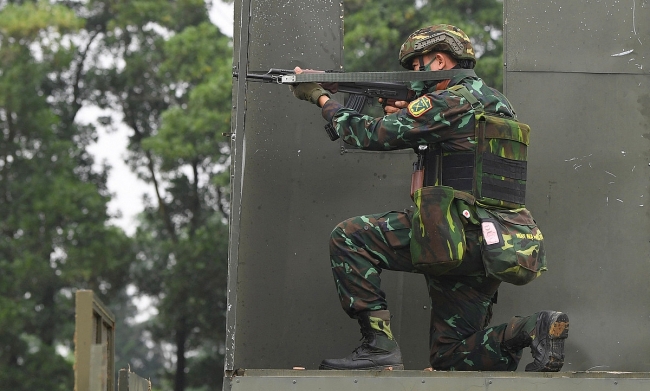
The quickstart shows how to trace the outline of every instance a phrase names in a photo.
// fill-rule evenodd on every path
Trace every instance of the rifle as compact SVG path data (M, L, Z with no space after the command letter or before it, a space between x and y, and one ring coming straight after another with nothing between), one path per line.
M325 89L333 93L342 92L350 94L345 106L359 112L366 103L368 98L381 98L383 106L392 105L398 100L410 102L415 98L415 92L402 82L413 81L430 81L450 79L458 75L471 76L477 76L472 69L456 69L436 71L378 72L367 72L347 73L335 71L305 70L298 75L292 70L271 68L268 72L247 74L246 80L270 83L294 85L298 83L309 82L319 83ZM328 124L324 127L332 141L340 138L332 125ZM238 72L233 72L233 77L238 77Z
M395 101L412 101L415 97L415 93L406 84L397 82L371 81L329 82L317 82L325 89L333 93L341 92L350 94L346 102L345 107L350 108L356 111L361 111L369 98L381 98L383 108L387 105L393 105ZM271 68L267 73L247 73L246 80L269 83L294 85L298 83L295 79L295 72L292 70ZM331 124L326 124L325 129L329 137L332 141L337 140L339 137ZM335 71L303 70L303 74L330 74L332 73L343 74L342 72ZM234 72L232 77L239 77L238 73Z

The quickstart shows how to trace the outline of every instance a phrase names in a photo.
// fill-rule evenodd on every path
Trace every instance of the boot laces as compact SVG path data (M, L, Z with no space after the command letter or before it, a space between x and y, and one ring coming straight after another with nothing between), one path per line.
M374 339L375 333L375 332L371 330L367 330L362 328L361 331L362 336L359 341L363 341L359 347L355 348L353 352L357 353L358 351L363 349L368 350L372 349L371 348L370 344L373 339Z

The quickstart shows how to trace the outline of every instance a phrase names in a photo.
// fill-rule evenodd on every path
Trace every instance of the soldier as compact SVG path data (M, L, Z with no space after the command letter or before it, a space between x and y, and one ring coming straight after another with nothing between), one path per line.
M543 311L524 317L515 317L505 324L488 327L500 282L526 283L545 270L542 236L524 205L526 151L529 127L517 122L515 114L505 96L488 86L478 77L465 73L443 80L410 83L418 98L411 102L397 102L385 108L385 117L373 118L350 109L333 100L327 90L317 83L302 83L292 87L295 97L321 106L323 117L332 124L344 142L366 150L390 150L411 148L423 156L424 186L412 194L417 209L354 217L340 223L332 232L330 244L331 264L341 305L350 317L358 320L364 342L346 358L322 360L320 369L403 369L401 351L391 331L388 304L379 283L382 270L422 273L426 280L431 302L430 339L430 362L433 370L515 371L525 348L530 347L534 361L525 367L527 372L560 371L564 361L564 340L568 337L569 316L557 311ZM420 29L409 36L400 49L399 60L404 68L414 71L436 71L474 68L476 61L472 45L467 35L457 27L442 24ZM509 251L515 240L524 251Z

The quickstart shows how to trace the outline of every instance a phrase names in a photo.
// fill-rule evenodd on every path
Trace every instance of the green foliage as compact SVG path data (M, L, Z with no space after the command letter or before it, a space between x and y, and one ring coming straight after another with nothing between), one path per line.
M151 22L172 32L179 32L188 27L197 25L208 21L206 5L204 0L180 0L172 1L150 0L118 0L110 4L110 10L113 17L109 25L109 29L132 28L136 28L146 30L153 27L147 23Z
M83 25L83 21L75 16L74 12L63 6L51 3L45 0L41 0L36 2L26 2L20 5L14 4L8 4L0 13L0 33L6 38L10 37L19 41L23 40L34 41L40 38L45 38L48 40L56 39L59 35L79 30Z
M163 121L157 135L142 142L143 147L162 158L161 164L164 170L172 170L199 160L205 164L224 164L227 154L219 154L219 143L224 144L225 139L220 134L228 131L230 126L230 96L231 92L229 71L232 61L231 49L215 27L208 23L204 23L198 26L186 28L183 32L170 39L165 46L166 59L160 70L166 80L172 79L175 86L182 85L188 92L178 97L179 104L167 110L162 117Z
M227 243L228 233L227 228L216 214L205 222L191 237L184 236L174 243L158 234L164 232L164 228L160 223L157 210L151 208L143 215L136 237L139 248L139 256L148 261L137 265L136 274L140 291L156 298L157 307L160 312L150 330L155 340L167 341L177 343L176 338L182 337L184 341L183 347L187 353L192 352L192 357L187 359L185 370L187 377L185 387L219 386L222 380L222 373L214 368L223 368L223 347L225 332L225 284L227 273ZM166 389L172 389L175 382L171 372L155 378ZM205 366L207 361L214 365L211 369Z

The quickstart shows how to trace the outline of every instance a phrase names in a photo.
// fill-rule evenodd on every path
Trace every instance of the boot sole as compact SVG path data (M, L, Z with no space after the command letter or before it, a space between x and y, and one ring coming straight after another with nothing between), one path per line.
M564 363L565 354L564 353L564 342L568 336L569 326L569 319L567 315L563 313L558 313L555 319L550 324L548 330L548 358L544 365L534 366L534 364L530 364L526 367L526 371L531 372L556 372L560 371Z
M339 368L321 364L319 367L320 370L361 370L368 371L375 370L379 371L386 370L404 370L403 364L394 365L376 366L372 367L356 368L352 369L348 368Z
M565 339L568 337L569 325L569 319L567 315L563 313L561 313L554 322L550 325L549 332L549 336L553 339Z
M568 336L569 328L569 319L567 315L562 312L553 323L551 323L549 330L549 336L551 340L550 347L551 352L549 356L549 362L544 366L544 370L550 372L556 372L560 371L564 363L565 354L564 353L564 342Z

